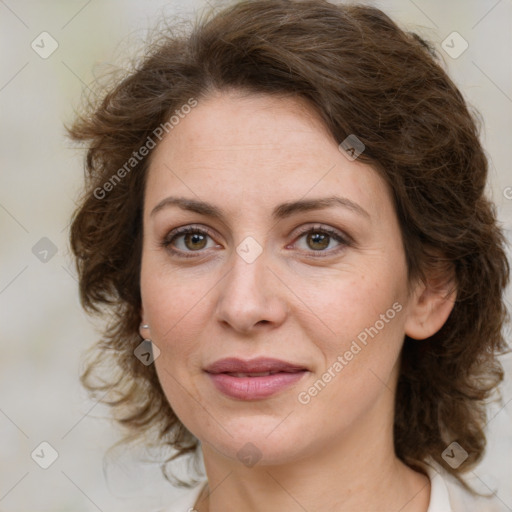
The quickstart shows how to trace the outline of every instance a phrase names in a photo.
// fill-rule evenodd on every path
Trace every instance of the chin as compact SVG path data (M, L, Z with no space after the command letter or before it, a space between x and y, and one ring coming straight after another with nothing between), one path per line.
M308 451L314 452L311 446L311 439L304 435L304 429L291 425L284 426L283 418L276 415L259 418L252 417L238 418L234 421L222 423L227 432L222 429L218 432L219 436L211 437L211 429L204 437L198 436L202 441L203 445L208 445L225 457L241 463L249 467L256 465L261 466L265 465L272 466L288 464L308 456Z

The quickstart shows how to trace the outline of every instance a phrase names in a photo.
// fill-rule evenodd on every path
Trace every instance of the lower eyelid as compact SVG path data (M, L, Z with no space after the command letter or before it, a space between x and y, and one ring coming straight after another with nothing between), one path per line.
M175 254L182 255L188 255L186 257L193 257L194 253L200 254L204 252L208 249L218 248L219 245L214 238L213 234L203 228L194 228L192 227L167 236L162 240L161 245L166 249ZM324 255L331 255L350 245L350 239L335 231L321 227L312 227L296 235L295 240L291 245L295 244L299 240L310 233L321 232L326 234L336 241L340 246L330 249L316 251L312 249L306 252L317 257L320 257ZM189 250L185 251L172 246L176 239L191 233L198 233L207 236L216 246L196 251Z
M330 235L332 239L334 239L338 244L337 246L329 249L320 250L308 249L297 249L308 256L319 257L326 257L334 255L344 249L350 244L345 240L338 236ZM296 240L295 244L300 239L305 235L300 235Z
M205 236L209 238L214 244L218 245L212 235L205 231L199 230L192 230L188 231L176 233L169 237L164 238L162 245L167 248L169 248L172 246L174 251L181 253L188 252L186 253L203 252L204 249L197 251L185 251L181 249L174 249L174 245L179 238L191 233L197 233Z

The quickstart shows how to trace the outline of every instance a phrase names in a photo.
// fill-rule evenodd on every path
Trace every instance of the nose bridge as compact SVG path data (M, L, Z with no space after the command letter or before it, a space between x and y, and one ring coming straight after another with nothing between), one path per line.
M261 254L253 260L247 260L237 252L233 254L230 262L231 268L226 281L226 288L227 298L237 299L252 302L257 302L266 298L266 278L265 274L269 272L266 268L267 262L266 254Z
M256 256L250 241L240 244L236 251L231 254L230 270L223 280L218 298L217 311L218 320L231 325L235 329L239 331L247 331L257 324L268 323L278 324L283 321L287 310L284 297L280 296L277 284L273 285L270 281L276 279L268 267L268 258L265 250ZM251 253L251 258L247 257Z

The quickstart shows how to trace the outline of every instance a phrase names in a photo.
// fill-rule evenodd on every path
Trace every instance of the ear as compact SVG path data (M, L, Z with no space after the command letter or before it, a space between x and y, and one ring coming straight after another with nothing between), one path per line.
M453 309L457 293L453 272L451 270L440 273L433 273L424 280L418 280L412 291L408 309L408 314L405 324L405 334L411 338L419 340L425 339L433 335L440 330L447 320L450 314Z

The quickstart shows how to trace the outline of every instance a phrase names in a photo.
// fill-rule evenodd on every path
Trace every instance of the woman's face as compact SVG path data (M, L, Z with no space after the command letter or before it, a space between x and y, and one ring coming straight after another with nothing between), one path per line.
M344 155L318 119L298 100L262 96L221 93L202 101L169 132L152 154L145 195L141 281L144 323L150 324L141 334L152 339L161 352L155 363L160 382L171 406L182 422L209 450L244 463L262 458L260 463L279 464L331 449L335 440L352 439L360 435L375 441L390 435L398 360L410 311L406 264L399 226L388 188L374 169Z

